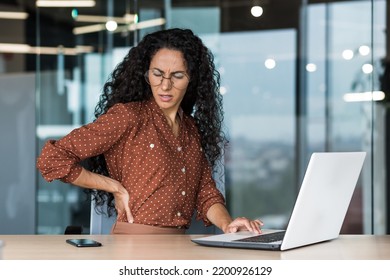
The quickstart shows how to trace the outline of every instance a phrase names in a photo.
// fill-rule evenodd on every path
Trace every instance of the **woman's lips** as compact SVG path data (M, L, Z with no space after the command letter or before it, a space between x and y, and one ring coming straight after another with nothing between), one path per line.
M172 100L173 98L173 96L171 95L159 95L160 100L164 102L168 102Z

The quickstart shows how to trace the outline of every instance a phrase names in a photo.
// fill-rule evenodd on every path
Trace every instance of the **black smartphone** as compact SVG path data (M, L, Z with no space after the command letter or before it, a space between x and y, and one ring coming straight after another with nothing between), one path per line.
M67 239L66 242L74 246L79 247L99 247L103 245L101 243L91 239Z

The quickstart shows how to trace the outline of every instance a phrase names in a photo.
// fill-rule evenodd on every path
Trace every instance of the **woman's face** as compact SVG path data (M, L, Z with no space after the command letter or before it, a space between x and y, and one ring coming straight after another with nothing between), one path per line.
M146 78L151 87L154 99L160 108L167 114L172 113L176 113L179 108L187 89L189 82L189 78L185 61L183 55L180 51L163 48L158 51L154 56L151 61L148 72L146 74Z

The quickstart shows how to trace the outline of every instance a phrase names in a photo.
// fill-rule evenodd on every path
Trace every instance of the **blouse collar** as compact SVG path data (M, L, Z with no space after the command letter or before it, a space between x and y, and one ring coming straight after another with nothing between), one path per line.
M161 116L165 117L164 113L163 112L154 99L155 98L150 98L150 99L146 101L147 106L157 113ZM181 107L179 107L178 114L180 121L183 121L183 115L184 113Z

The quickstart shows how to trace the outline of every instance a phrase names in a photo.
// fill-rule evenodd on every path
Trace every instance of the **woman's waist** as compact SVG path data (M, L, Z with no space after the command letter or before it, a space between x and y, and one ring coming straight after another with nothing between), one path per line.
M183 215L181 216L176 215L168 216L169 215L163 216L158 216L155 218L145 218L145 216L149 216L144 213L140 214L142 215L133 214L133 222L134 224L138 224L157 227L162 228L176 228L180 229L184 228L185 229L189 227L191 222L191 217L187 217ZM125 215L121 215L123 216L118 217L116 221L118 222L129 223Z
M137 223L136 222L132 223L117 221L113 226L111 232L111 234L184 234L186 229L186 227L180 226L171 226L153 225Z

